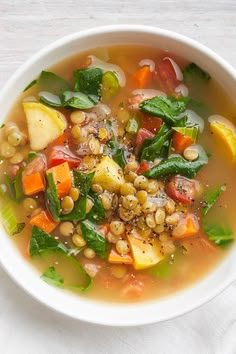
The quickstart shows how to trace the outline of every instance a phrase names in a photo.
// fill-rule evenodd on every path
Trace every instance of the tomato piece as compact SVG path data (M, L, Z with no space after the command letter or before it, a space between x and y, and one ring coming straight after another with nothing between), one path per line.
M158 83L162 91L169 93L167 94L175 93L175 89L178 84L178 80L176 78L176 74L172 64L168 59L163 60L157 65L157 70L154 77L156 82Z
M184 204L189 204L193 202L198 193L198 182L194 180L191 180L187 178L180 176L174 176L168 183L166 187L166 192L168 196Z
M145 160L141 161L139 168L137 171L137 174L140 175L145 172L149 170L150 170L150 168L149 164L145 161L143 161Z
M138 148L139 147L141 146L143 141L145 140L143 139L149 139L154 137L154 134L148 130L144 128L140 128L137 134L136 140L136 144Z
M54 146L50 155L48 161L49 167L51 167L59 165L65 162L68 162L70 168L74 168L80 165L81 161L81 159L74 155L69 149L62 146Z
M160 128L162 123L162 119L157 117L154 117L150 115L142 113L141 118L141 127L146 129L150 131L155 134L157 134Z
M192 137L184 135L182 133L175 131L172 138L172 145L175 150L176 153L183 153L183 152L188 146L192 145L194 141L193 141Z

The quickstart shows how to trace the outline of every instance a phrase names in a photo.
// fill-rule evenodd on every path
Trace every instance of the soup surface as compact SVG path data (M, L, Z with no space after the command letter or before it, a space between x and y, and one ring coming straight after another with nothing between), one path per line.
M69 58L42 73L32 82L20 96L0 129L0 146L1 220L10 236L24 257L39 270L42 280L53 286L75 291L80 295L106 301L142 301L168 295L195 282L215 268L233 242L236 229L234 217L234 202L236 198L236 191L234 187L236 152L235 107L219 85L203 69L176 56L153 48L120 46L95 49Z

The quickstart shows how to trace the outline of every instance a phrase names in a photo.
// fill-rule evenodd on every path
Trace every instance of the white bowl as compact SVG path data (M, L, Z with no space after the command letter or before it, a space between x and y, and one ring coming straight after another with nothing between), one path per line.
M147 324L167 320L183 314L196 308L214 297L229 285L236 277L236 268L232 266L235 262L236 256L236 247L232 248L223 261L206 277L191 287L164 298L147 302L130 304L104 303L93 301L61 290L48 285L41 280L37 271L33 269L16 248L2 226L0 226L0 262L12 278L26 291L35 298L52 309L76 319L99 324L114 326L127 326ZM21 67L17 71L8 82L0 94L1 120L6 115L17 97L27 85L44 69L75 53L99 46L106 46L122 44L131 44L151 46L170 51L180 56L184 56L189 62L193 61L210 73L224 88L227 94L232 96L236 90L236 71L226 62L216 54L202 45L190 39L178 34L157 28L135 25L121 25L96 28L73 34L55 42L35 55Z

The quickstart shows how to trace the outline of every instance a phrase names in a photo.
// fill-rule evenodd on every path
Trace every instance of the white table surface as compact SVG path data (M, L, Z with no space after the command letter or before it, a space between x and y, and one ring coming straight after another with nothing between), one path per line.
M92 354L96 353L109 354L117 353L127 354L131 353L140 354L236 354L236 282L219 296L199 309L177 319L160 324L134 328L109 328L86 324L69 319L51 311L28 296L0 269L0 354L56 354L67 353ZM83 29L106 24L130 23L151 25L177 31L201 42L217 52L236 67L236 0L164 0L160 1L156 0L66 0L0 0L0 87L23 62L41 48L64 35Z

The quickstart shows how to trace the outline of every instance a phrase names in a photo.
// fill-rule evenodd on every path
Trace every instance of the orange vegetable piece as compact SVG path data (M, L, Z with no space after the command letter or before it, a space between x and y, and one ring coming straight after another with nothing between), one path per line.
M45 184L44 179L41 174L40 172L36 172L30 175L23 175L22 178L22 182L23 186L24 194L28 195L32 195L34 194L45 190Z
M105 224L99 226L98 229L99 233L105 237L106 237L108 233L110 230L110 225L109 223L105 223Z
M183 153L183 152L185 149L186 148L192 144L193 144L193 140L190 136L186 136L182 134L181 133L176 131L177 132L174 132L172 140L172 145L174 148L176 153Z
M30 221L29 221L32 226L36 226L48 233L50 233L58 224L59 223L54 220L53 220L50 214L47 210L42 210L41 212L30 219Z
M61 198L67 195L72 187L72 178L68 162L65 162L61 164L53 167L47 170L47 174L52 173L54 181L55 182L58 194L58 197Z
M184 229L183 227L183 232L177 235L178 234L174 234L174 229L173 232L173 237L177 239L179 238L183 238L192 236L196 234L199 230L199 227L197 222L195 222L192 215L188 215L185 219L185 221L183 221L183 225L187 226Z
M138 89L142 89L148 86L149 85L152 78L152 73L150 70L149 66L144 66L134 73L132 78L135 84L135 85Z
M108 262L116 264L133 264L133 259L130 253L129 253L125 255L121 255L114 249L116 248L112 248L108 257Z

